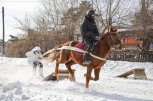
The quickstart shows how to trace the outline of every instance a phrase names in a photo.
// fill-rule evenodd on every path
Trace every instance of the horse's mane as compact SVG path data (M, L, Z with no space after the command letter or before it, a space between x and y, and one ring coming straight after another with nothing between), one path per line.
M101 37L101 40L105 39L104 38L108 33L109 32L105 33L102 33L100 37Z

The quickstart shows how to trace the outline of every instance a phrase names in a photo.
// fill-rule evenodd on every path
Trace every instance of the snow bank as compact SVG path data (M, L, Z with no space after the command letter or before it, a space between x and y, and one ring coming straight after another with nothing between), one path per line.
M23 58L14 58L0 57L0 101L24 101L22 100L29 101L153 101L153 95L152 97L153 91L153 63L147 63L149 62L143 63L136 62L118 61L110 61L108 60L101 71L100 76L100 80L95 82L94 81L90 81L89 88L90 86L89 90L84 88L85 80L84 73L86 73L86 68L83 67L79 65L73 65L72 68L76 70L75 75L76 81L74 82L71 81L66 79L64 80L52 82L50 80L49 82L43 81L39 78L35 77L33 77L32 72L32 66L28 64L27 59ZM116 76L128 70L130 70L134 68L145 68L148 79L146 80L136 80L132 78L132 77L128 79L122 78L116 78ZM44 66L44 76L46 76L53 72L55 64L51 63L47 64L48 63L43 62ZM60 68L64 69L66 65L60 65Z
M16 87L16 93L17 93L22 90L22 83L18 81L18 82L11 83L5 84L7 85L2 86L2 90L3 92L10 91L14 90Z
M17 82L13 82L5 84L2 86L2 93L0 97L0 101L17 101L26 100L29 98L27 97L23 94L22 83L18 81Z
M10 58L4 57L0 57L0 64L4 64L13 65L27 65L28 63L27 58Z

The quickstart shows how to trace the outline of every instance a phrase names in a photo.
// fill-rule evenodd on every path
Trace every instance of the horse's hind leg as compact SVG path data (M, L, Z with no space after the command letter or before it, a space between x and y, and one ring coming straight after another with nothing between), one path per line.
M72 69L71 70L71 66L75 63L71 60L69 61L65 64L70 74L70 76L71 80L75 80L74 73Z
M61 50L58 57L57 57L55 66L54 75L57 76L58 74L59 68L59 64L60 64L64 63L68 61L68 57L66 57L67 55L67 51Z
M58 73L59 65L58 60L56 60L55 68L54 70L54 74L56 77Z

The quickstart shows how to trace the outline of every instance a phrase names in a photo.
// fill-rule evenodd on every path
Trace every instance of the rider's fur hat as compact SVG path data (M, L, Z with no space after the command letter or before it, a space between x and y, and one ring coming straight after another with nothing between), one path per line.
M87 13L87 15L93 15L91 14L95 15L95 10L93 9L89 9Z
M32 51L41 51L40 47L38 46L37 46L33 48Z

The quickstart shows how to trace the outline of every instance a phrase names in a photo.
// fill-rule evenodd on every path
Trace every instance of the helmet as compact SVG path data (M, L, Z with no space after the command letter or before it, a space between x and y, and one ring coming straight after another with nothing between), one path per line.
M87 13L88 16L93 15L91 14L95 15L95 10L93 9L89 9Z

